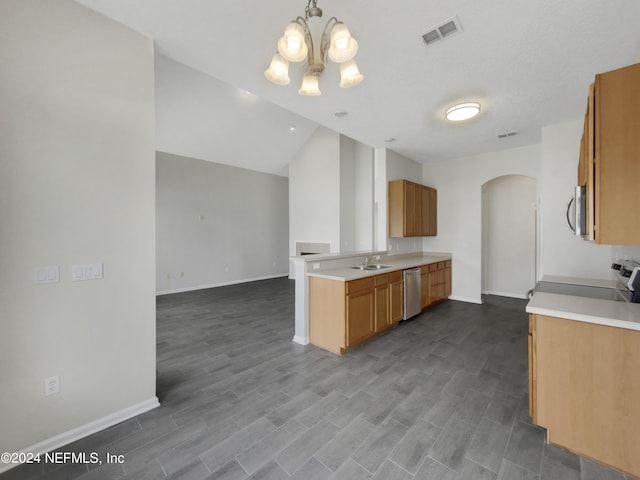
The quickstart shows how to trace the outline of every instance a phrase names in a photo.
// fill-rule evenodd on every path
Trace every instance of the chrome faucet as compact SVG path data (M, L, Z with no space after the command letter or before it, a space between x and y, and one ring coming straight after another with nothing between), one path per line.
M369 257L367 257L369 256L365 257L364 264L365 266L369 265Z

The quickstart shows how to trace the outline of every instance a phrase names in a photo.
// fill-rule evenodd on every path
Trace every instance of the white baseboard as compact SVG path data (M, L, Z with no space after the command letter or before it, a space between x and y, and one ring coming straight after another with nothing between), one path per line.
M289 273L282 273L276 275L242 279L230 281L204 285L200 285L180 288L176 289L157 291L156 294L158 296L177 293L181 293L224 286L226 286L257 281L271 279L275 278L288 277Z
M153 409L160 405L157 396L150 399L93 421L68 431L62 433L21 450L16 453L46 453L54 450L97 432ZM20 464L12 464L0 463L0 473L12 469Z
M478 299L474 298L457 296L450 296L449 299L457 301L468 302L466 303L483 304L482 299Z
M293 338L293 342L303 345L308 345L310 342L309 337L303 337L296 335Z
M489 291L483 292L485 291L481 292L484 294L500 296L512 298L522 299L526 299L528 298L526 294L521 294L502 292L493 291Z

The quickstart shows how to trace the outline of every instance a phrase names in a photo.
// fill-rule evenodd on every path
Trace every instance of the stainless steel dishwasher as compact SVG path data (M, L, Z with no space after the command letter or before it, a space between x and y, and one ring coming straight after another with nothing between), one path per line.
M408 269L403 271L404 308L403 309L403 320L406 320L420 313L421 311L421 272L419 267Z

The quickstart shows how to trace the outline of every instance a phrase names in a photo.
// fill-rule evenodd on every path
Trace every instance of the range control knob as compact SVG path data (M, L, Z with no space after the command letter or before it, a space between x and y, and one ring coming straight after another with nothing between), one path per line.
M612 263L611 268L611 269L616 270L620 270L622 267L622 265L618 263Z

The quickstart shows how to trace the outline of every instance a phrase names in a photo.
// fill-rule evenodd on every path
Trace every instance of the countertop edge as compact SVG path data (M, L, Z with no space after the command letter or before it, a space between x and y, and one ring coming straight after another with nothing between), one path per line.
M420 255L413 259L409 258L399 258L398 260L388 257L382 260L381 263L386 264L398 263L382 270L359 271L357 270L350 271L345 275L346 271L350 270L350 267L335 268L324 272L307 272L307 276L339 281L350 281L398 271L448 260L452 260L452 255Z
M525 309L527 313L543 315L588 323L640 331L640 304L636 304L606 300L577 297L565 295L536 292Z

